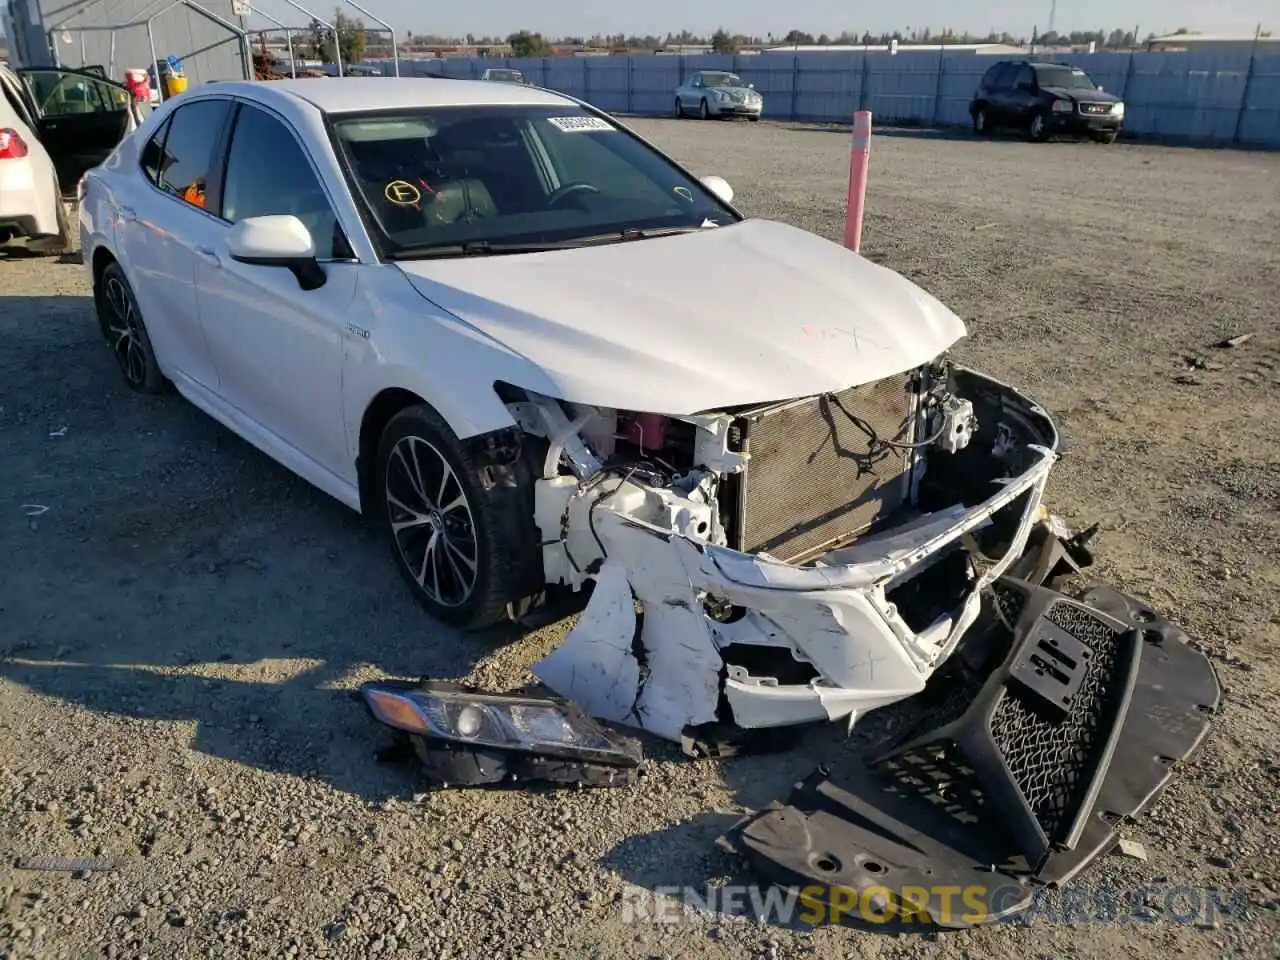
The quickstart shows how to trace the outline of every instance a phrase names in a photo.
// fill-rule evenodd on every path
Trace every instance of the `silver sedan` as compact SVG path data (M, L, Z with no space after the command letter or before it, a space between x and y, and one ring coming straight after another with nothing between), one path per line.
M763 97L749 84L736 75L726 71L704 70L692 74L683 84L676 88L674 110L677 117L687 116L691 112L703 119L726 116L744 116L752 121L759 121L763 108Z

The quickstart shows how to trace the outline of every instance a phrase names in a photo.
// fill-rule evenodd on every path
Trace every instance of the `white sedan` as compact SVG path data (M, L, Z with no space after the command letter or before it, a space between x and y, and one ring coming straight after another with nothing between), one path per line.
M109 155L126 135L138 126L141 119L126 87L109 80L93 69L34 68L14 70L0 63L0 245L19 237L33 250L64 250L73 236L74 225L67 216L62 197L73 193L83 173Z
M966 330L958 316L906 279L805 230L740 215L724 180L694 175L606 114L564 95L526 86L452 79L379 79L216 84L170 100L85 181L79 227L102 330L130 388L155 393L170 383L189 401L380 528L411 592L438 619L469 628L493 623L553 592L594 587L578 626L534 672L592 713L678 739L687 727L719 721L755 728L852 716L917 693L978 617L981 591L1022 556L1057 449L1057 432L1044 411L1012 389L944 359Z

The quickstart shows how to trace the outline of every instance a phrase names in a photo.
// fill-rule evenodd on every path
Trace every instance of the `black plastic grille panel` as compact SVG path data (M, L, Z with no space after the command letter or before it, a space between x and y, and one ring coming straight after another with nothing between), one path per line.
M905 472L910 463L908 452L877 447L870 436L902 442L911 438L915 407L915 371L828 396L773 407L739 419L739 425L749 439L751 459L740 484L740 546L747 552L767 552L783 560L799 560L853 537L901 506L907 493Z
M1049 607L1045 617L1092 649L1079 690L1071 701L1066 717L1053 723L1038 709L1034 697L1015 687L1009 687L996 705L991 721L991 734L1025 800L1050 841L1058 840L1070 828L1096 769L1099 753L1104 747L1124 689L1122 678L1124 667L1116 634L1110 625L1069 602L1057 601Z

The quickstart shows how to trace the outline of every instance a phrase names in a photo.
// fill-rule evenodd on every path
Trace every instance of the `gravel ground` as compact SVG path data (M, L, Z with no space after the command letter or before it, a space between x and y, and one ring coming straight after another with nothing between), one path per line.
M714 916L676 925L626 922L622 892L743 877L711 840L741 812L783 795L791 781L849 748L838 729L819 732L790 754L693 765L657 744L637 786L604 792L445 792L424 796L412 771L376 763L377 730L347 694L357 682L380 675L464 677L503 690L565 633L562 623L504 642L452 634L423 618L358 520L178 399L129 396L96 332L81 266L0 254L0 555L6 556L0 604L0 957L779 957L1273 956L1280 936L1280 766L1275 745L1280 736L1280 464L1269 431L1280 419L1280 156L1125 145L990 143L904 132L876 138L865 248L951 304L971 325L961 357L1035 393L1058 417L1070 447L1051 484L1051 505L1077 527L1100 519L1098 576L1149 599L1185 626L1214 660L1226 691L1226 708L1205 751L1128 836L1144 844L1147 860L1109 857L1090 868L1077 887L1144 888L1148 922L1003 925L943 937L790 927ZM840 234L849 133L831 128L641 120L634 125L699 172L725 175L748 214L782 219L834 238ZM1189 908L1166 894L1179 886L1241 890L1245 910L1205 925L1177 921ZM119 871L85 876L13 870L15 855L118 856ZM1248 331L1256 336L1235 349L1214 349L1214 341Z

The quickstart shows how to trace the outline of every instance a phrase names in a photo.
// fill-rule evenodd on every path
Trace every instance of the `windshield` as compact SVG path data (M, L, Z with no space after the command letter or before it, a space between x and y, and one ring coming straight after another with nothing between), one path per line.
M704 86L711 87L741 87L745 86L744 82L736 75L729 73L712 72L712 73L702 73L703 82Z
M1097 87L1083 69L1062 66L1044 66L1038 65L1033 67L1040 87L1051 87L1068 89L1093 90Z
M333 126L347 176L377 225L386 256L464 244L555 244L616 233L730 224L739 217L660 154L614 124L574 106L493 106L485 105L336 117Z

